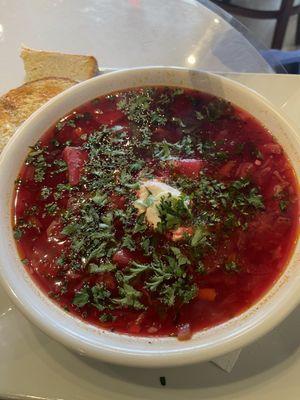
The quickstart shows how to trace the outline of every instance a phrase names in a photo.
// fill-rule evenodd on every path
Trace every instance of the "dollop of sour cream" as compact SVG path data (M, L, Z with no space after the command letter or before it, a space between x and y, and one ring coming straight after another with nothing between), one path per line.
M176 198L180 197L182 193L177 189L169 185L154 179L152 179L141 183L140 188L138 194L138 198L134 205L137 209L139 214L145 213L146 221L155 229L160 221L159 212L157 208L162 198L171 197Z

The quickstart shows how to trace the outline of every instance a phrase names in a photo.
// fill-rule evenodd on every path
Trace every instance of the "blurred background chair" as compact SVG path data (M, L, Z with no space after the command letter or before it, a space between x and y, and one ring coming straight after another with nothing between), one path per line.
M297 6L295 0L281 0L281 4L278 10L266 10L251 8L247 6L243 6L235 4L235 0L210 0L214 3L218 5L224 9L228 12L234 15L250 18L261 19L275 19L276 23L273 37L271 47L274 49L281 49L282 47L288 24L289 20L292 15L298 15L298 20L297 24L296 37L295 41L296 45L300 45L300 4ZM251 1L247 0L247 4L251 4ZM261 5L265 0L260 0Z
M292 51L285 51L273 49L261 51L262 56L266 59L276 72L282 73L282 66L284 67L287 73L292 74L300 74L300 50Z

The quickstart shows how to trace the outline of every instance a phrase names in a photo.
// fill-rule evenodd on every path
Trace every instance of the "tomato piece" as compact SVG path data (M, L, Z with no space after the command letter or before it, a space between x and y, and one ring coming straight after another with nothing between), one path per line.
M210 301L214 301L217 295L216 290L213 288L200 288L198 292L198 298L202 300Z
M113 262L117 264L119 267L123 268L128 266L134 259L133 255L129 250L125 249L120 249L122 250L119 250L114 254L112 258Z
M268 155L269 154L274 154L279 155L282 153L282 149L280 145L275 143L267 143L269 144L265 144L261 146L260 147L260 151L264 154Z
M69 183L73 186L78 184L80 180L82 171L85 163L87 159L87 153L81 149L77 147L73 147L69 146L63 150L63 157L66 162L68 167L68 171Z
M136 324L133 324L128 327L129 328L129 332L133 334L137 334L140 333L141 329L141 326Z
M219 169L219 172L220 176L225 177L230 177L233 170L236 164L236 161L232 160L230 160Z
M203 168L205 164L203 160L197 159L180 159L182 160L177 160L173 162L174 168L174 172L178 174L183 175L189 178L196 178L198 177L200 172Z

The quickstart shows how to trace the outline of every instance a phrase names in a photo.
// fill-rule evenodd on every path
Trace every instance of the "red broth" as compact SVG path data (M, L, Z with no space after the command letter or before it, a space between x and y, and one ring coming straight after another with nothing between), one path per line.
M293 169L281 147L264 127L250 115L232 104L203 93L186 89L155 87L124 91L95 99L74 110L41 136L40 141L32 147L17 180L13 210L13 229L20 256L27 270L43 292L62 308L88 322L117 332L145 336L178 336L180 340L189 339L194 332L220 324L241 313L258 301L278 279L287 264L297 238L299 209L297 184ZM174 196L167 191L157 199L148 183L165 184L179 191ZM157 225L148 216L148 210L154 210L158 219Z

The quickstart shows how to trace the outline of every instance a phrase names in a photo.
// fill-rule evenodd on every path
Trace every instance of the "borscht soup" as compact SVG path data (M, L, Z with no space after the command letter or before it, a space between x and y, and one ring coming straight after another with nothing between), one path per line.
M112 93L92 100L69 113L46 132L41 132L41 139L32 146L16 181L13 210L13 231L20 257L28 273L44 293L63 309L87 322L118 333L145 336L175 336L182 340L189 339L195 332L215 326L237 316L260 300L281 275L291 256L298 234L298 186L293 169L282 148L265 128L249 114L229 102L198 91L173 87L142 87Z

